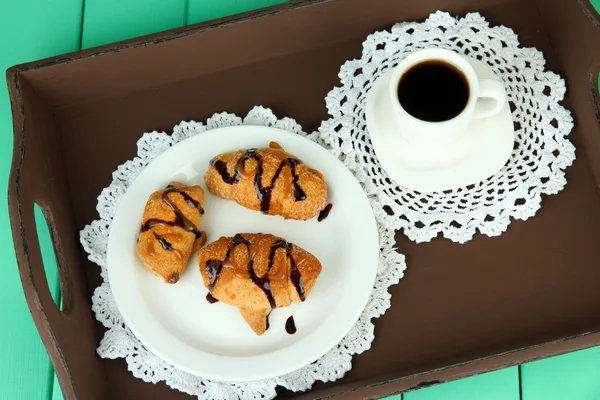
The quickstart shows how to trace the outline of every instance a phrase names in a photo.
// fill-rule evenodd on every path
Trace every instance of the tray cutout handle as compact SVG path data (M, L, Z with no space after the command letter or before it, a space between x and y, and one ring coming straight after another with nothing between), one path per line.
M34 217L39 246L47 282L48 287L55 304L59 310L63 311L62 298L69 298L62 291L68 291L68 287L57 256L57 247L60 247L60 239L56 236L49 216L49 212L43 210L39 204L35 201L34 206ZM64 286L62 283L63 279L65 282Z
M15 236L15 245L19 254L19 248L25 255L27 262L19 262L20 273L24 288L31 288L27 293L32 296L33 308L30 302L29 307L35 319L42 318L45 334L40 334L52 360L53 366L57 372L58 382L65 399L75 399L76 395L71 381L65 386L62 376L72 376L55 339L68 324L68 317L70 302L70 292L65 270L66 263L62 256L61 245L52 213L43 200L38 200L34 198L27 196L19 206L21 211L20 242ZM39 321L35 320L41 333Z
M8 185L9 210L12 233L19 272L26 300L36 326L52 362L65 399L110 398L105 367L95 352L98 344L96 321L91 310L91 302L78 241L78 231L73 215L64 168L61 158L60 137L60 127L53 109L40 94L36 83L27 78L33 65L21 65L7 69L7 81L12 108L14 135L13 157ZM57 306L57 291L50 288L48 278L59 275L62 307ZM53 270L56 264L58 275Z

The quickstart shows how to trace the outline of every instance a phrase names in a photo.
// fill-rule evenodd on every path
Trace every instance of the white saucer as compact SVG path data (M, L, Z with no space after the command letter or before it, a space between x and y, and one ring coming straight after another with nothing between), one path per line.
M479 182L493 175L503 167L512 153L514 141L514 128L510 108L507 102L504 108L497 114L488 118L472 120L468 127L468 131L455 142L447 146L424 150L415 148L408 144L402 136L402 131L395 121L392 103L388 95L388 87L392 70L379 77L367 96L366 113L367 126L374 149L381 165L391 178L400 185L421 192L428 192L448 190ZM471 63L479 78L498 79L489 66L475 59L465 57Z

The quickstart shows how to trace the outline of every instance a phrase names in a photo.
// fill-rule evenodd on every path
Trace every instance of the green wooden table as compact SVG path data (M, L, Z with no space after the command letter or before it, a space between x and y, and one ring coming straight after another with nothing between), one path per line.
M12 65L185 25L280 3L287 0L0 0L0 69L5 70ZM394 399L418 400L600 400L600 351L599 347L457 381L398 396ZM28 311L17 270L10 229L6 196L0 196L0 257L0 272L0 400L58 399L62 397L47 355ZM0 186L6 192L12 154L12 124L6 84L0 91ZM36 210L39 231L48 278L56 300L60 303L56 270L49 236L41 213ZM600 0L595 0L596 7L600 6Z

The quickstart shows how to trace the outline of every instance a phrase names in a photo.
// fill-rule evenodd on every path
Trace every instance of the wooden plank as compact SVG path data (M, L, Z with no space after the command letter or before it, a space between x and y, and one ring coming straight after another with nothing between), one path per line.
M64 400L57 377L52 370L52 391L48 399L55 400Z
M563 400L567 399L588 400L595 400L600 399L600 347L580 351L527 364L521 365L521 380L522 400Z
M170 29L181 26L186 22L187 4L186 0L85 0L85 7L82 40L82 49L127 39L134 37Z
M209 20L224 17L235 14L279 4L288 0L189 0L187 23L190 24Z
M518 367L513 367L439 385L426 388L404 394L404 400L509 400L520 400L519 374Z
M0 249L0 260L3 266L2 280L0 280L0 298L2 323L3 329L0 330L0 399L45 399L49 397L52 386L52 371L49 359L34 324L26 304L16 264L8 215L7 196L0 196L0 241L4 244ZM4 2L0 16L0 70L4 71L12 65L50 56L79 50L81 28L82 0L28 0ZM6 84L0 91L0 186L6 194L12 154L12 121ZM55 267L48 265L47 272L50 287L55 293L58 285ZM40 225L42 236L41 240L42 252L52 255L51 245L42 225ZM37 216L42 216L38 209Z

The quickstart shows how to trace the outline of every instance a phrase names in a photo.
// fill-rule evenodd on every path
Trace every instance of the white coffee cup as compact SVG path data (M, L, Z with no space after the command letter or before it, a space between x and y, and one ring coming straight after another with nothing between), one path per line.
M490 117L501 111L506 102L506 98L504 86L500 81L492 79L479 79L466 57L450 50L432 48L414 52L402 60L392 73L389 88L389 93L398 127L403 137L410 145L420 148L426 148L446 146L456 141L467 129L469 122L473 119ZM437 61L449 64L464 75L469 91L468 99L463 109L456 117L440 122L432 122L419 119L408 113L402 106L399 99L399 85L403 75L414 67L422 63Z

